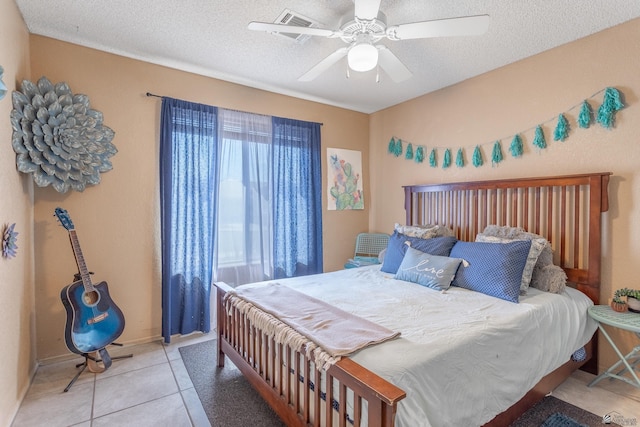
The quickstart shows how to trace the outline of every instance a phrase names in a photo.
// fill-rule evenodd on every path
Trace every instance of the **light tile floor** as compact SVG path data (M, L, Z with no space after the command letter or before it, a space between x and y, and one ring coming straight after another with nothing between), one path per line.
M113 357L126 354L133 354L132 358L114 360L112 366L103 373L95 374L85 370L68 392L62 392L78 371L77 364L84 360L80 357L66 361L40 366L13 422L12 427L68 426L89 427L116 426L145 426L198 427L210 425L179 353L179 347L214 338L215 334L195 334L189 337L172 340L171 344L165 345L160 341L144 344L120 347L114 346L109 347L109 354Z
M67 393L62 392L77 371L76 364L83 360L79 359L39 366L32 384L15 418L12 427L69 426L87 427L118 426L154 427L159 426L210 426L199 399L180 356L179 347L214 338L214 334L195 334L189 337L174 340L170 345L163 345L160 341L132 346L110 347L109 352L112 356L133 353L133 358L114 360L113 365L105 373L95 374L85 371ZM603 415L614 412L633 425L640 425L640 390L620 381L605 379L592 388L586 386L594 376L578 370L553 392L554 396L598 415Z

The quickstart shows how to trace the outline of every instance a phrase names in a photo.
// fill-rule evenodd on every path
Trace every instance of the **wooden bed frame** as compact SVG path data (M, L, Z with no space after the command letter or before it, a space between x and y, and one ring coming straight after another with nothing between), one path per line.
M570 283L597 303L599 299L601 246L601 214L608 210L607 188L610 172L579 175L443 184L405 186L406 224L440 224L452 228L460 240L471 240L489 224L517 226L548 238L554 250L554 262L565 270ZM225 355L238 367L246 378L288 426L360 426L362 413L366 410L367 426L393 426L398 402L407 395L404 391L348 358L343 358L325 371L318 370L304 354L278 344L237 311L224 306L224 296L231 288L223 283L216 283L218 347L216 364L223 368ZM508 425L567 378L571 373L582 366L591 372L597 371L596 335L587 346L588 363L570 361L546 376L518 402L489 422L487 426L503 426ZM353 399L353 419L348 419L346 409L346 395ZM319 384L326 393L316 393Z

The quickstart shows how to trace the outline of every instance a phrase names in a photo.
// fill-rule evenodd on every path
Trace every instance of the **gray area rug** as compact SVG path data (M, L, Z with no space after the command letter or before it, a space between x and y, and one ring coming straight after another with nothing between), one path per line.
M225 362L225 368L216 367L216 340L210 340L179 348L183 361L207 416L213 427L284 427L285 425L248 382L236 366L226 357Z
M224 368L217 368L216 363L216 340L211 340L179 348L180 353L203 407L212 426L217 427L285 427L283 423L246 380L235 365L227 357ZM594 427L603 425L603 418L551 396L547 396L513 423L511 427ZM619 427L617 423L606 424Z

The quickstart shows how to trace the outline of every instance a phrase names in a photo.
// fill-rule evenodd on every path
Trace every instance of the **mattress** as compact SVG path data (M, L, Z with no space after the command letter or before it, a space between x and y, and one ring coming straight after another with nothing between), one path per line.
M592 301L579 291L568 287L563 294L553 294L530 288L517 304L454 286L441 292L412 283L393 279L392 275L380 271L377 265L276 281L402 334L399 338L358 351L350 356L353 360L406 391L408 396L399 403L396 426L480 426L514 404L543 377L569 360L571 354L590 340L598 325L586 314ZM244 286L259 286L263 282Z

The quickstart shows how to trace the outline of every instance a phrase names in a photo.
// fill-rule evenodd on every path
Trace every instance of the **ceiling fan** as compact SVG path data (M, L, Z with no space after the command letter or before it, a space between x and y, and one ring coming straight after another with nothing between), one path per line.
M385 37L391 41L438 37L480 35L487 31L490 19L488 15L480 15L418 22L387 26L385 15L379 10L380 0L355 0L355 12L353 18L349 15L338 30L334 30L254 21L249 23L248 29L276 33L300 34L342 39L349 46L341 47L313 67L297 80L310 82L347 55L348 68L355 71L362 72L370 71L378 65L397 83L412 77L411 71L383 44L375 44Z

